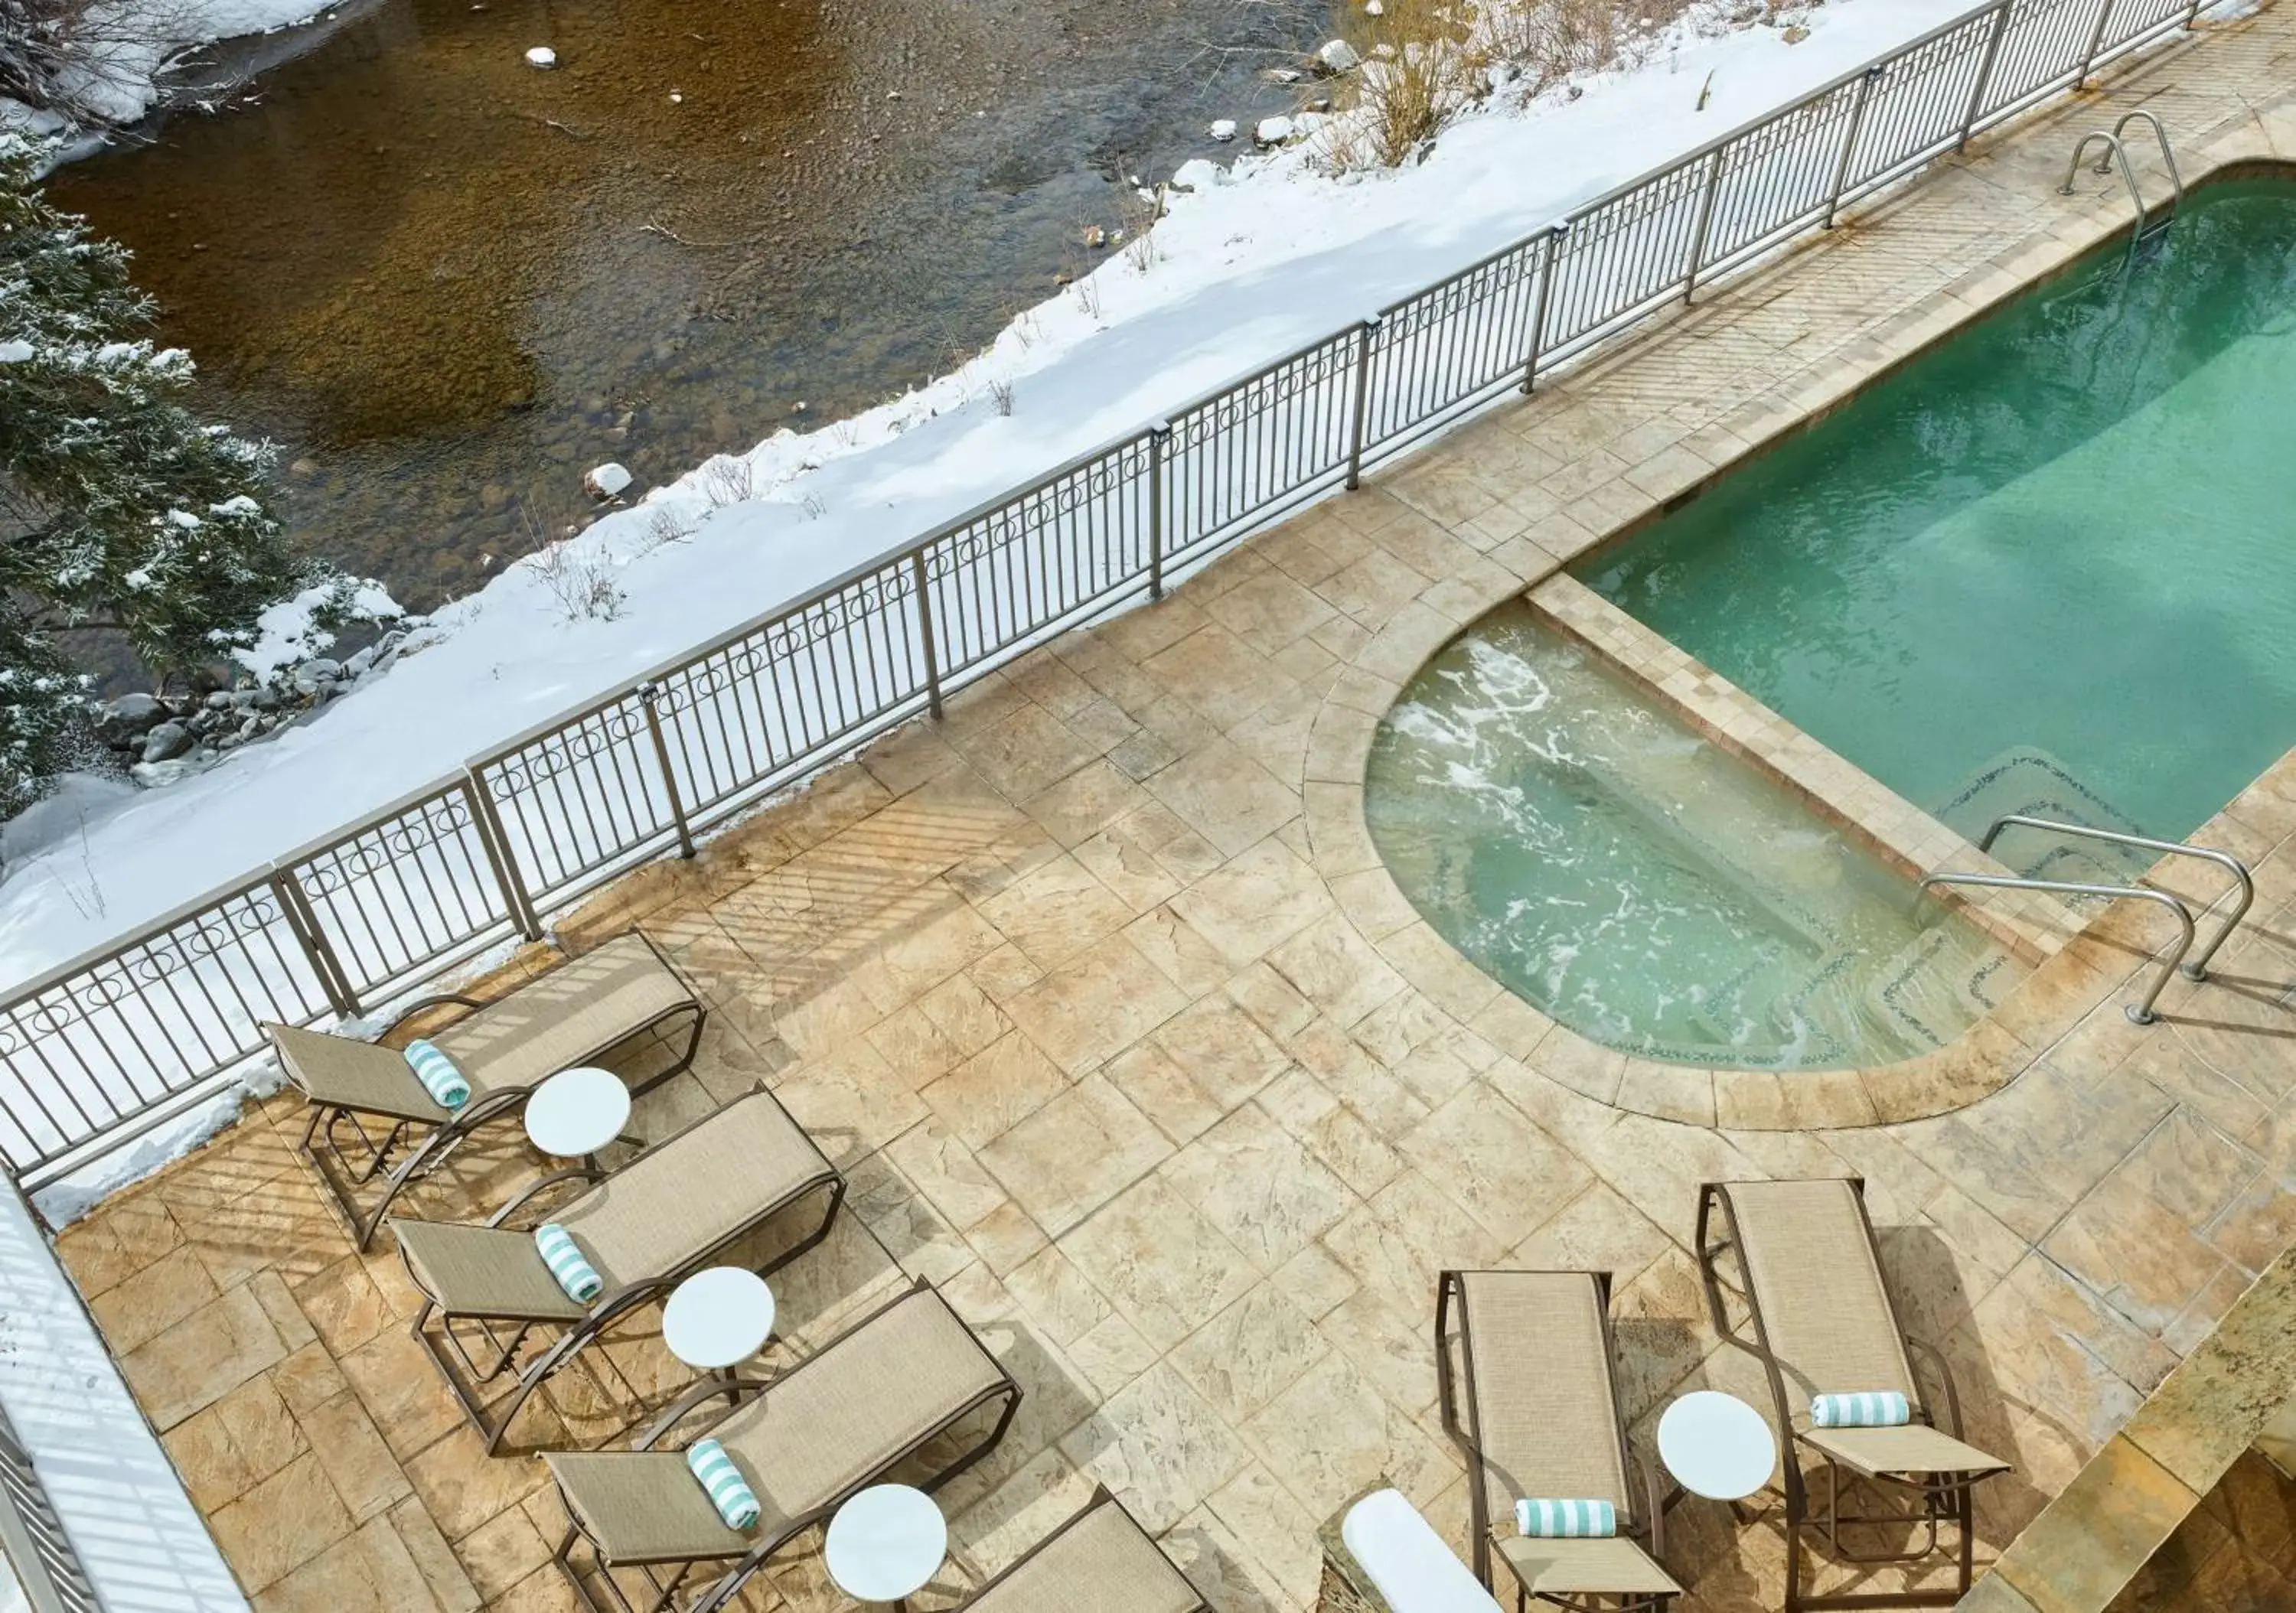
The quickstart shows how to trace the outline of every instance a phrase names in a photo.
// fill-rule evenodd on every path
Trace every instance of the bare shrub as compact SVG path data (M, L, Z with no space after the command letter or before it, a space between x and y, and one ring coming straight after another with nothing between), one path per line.
M1353 146L1350 155L1386 168L1413 160L1450 119L1486 91L1491 55L1483 40L1478 8L1471 0L1388 0L1375 15L1341 2L1343 33L1363 61L1344 78L1336 99L1341 122L1354 126L1341 140ZM1507 6L1513 0L1488 0L1493 7ZM1338 143L1326 148L1327 158L1337 152Z
M182 54L183 42L198 37L201 30L193 7L176 0L127 6L102 0L0 0L0 95L85 122L124 122L142 114L148 79Z
M650 553L660 548L686 541L696 528L681 510L668 503L654 505L647 521L640 553Z
M1118 201L1119 220L1124 239L1123 254L1136 270L1145 273L1162 259L1162 247L1154 233L1154 226L1163 217L1167 198L1166 185L1160 184L1152 190L1132 184L1119 185Z
M701 469L701 479L704 494L713 511L750 500L755 495L755 467L746 456L722 454L710 459Z
M1103 307L1101 290L1096 280L1088 274L1074 282L1071 290L1079 308L1097 325L1103 323Z
M618 618L627 598L616 581L613 563L602 553L579 552L576 541L553 542L531 511L521 505L521 523L532 550L520 563L529 568L555 601L564 619L570 623L586 619L612 620Z
M990 380L987 385L997 414L1001 416L1010 416L1014 413L1015 384L1011 379Z

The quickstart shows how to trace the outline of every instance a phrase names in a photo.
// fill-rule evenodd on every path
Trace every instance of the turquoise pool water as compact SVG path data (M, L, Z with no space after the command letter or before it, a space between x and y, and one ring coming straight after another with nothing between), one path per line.
M1917 805L1973 838L1998 814L2028 809L2183 839L2296 741L2296 183L2242 180L2196 192L2166 239L2124 272L2118 245L2071 275L2029 293L1621 545L1574 568L1583 580ZM2006 860L2078 875L2094 856L2025 835L2002 842Z
M1784 1069L1883 1063L1950 1042L2024 972L1979 932L1839 834L1766 774L1702 739L1610 667L1517 604L1485 618L1421 671L1382 723L1369 758L1365 810L1374 840L1403 890L1442 936L1511 989L1589 1038L1646 1056L1683 1062Z

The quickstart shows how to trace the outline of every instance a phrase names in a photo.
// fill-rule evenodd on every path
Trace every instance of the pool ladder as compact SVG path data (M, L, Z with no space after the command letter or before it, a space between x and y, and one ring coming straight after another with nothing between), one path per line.
M2120 160L2120 169L2135 209L2135 219L2128 253L2132 258L2138 246L2151 236L2166 233L2174 222L2185 192L2169 137L2160 119L2151 111L2137 108L2124 114L2109 132L2101 128L2090 131L2078 141L2060 194L2072 195L2075 177L2092 143L2102 143L2106 149L2091 171L2102 175L2112 173L2116 155ZM2148 224L2146 209L2136 182L2122 136L2130 122L2142 119L2153 131L2173 188L2168 210L2159 221Z
M2147 886L2103 884L1973 872L1935 872L1918 881L1917 892L1936 885L1964 885L2144 900L2167 907L2179 922L2178 939L2140 1002L2125 1008L2131 1022L2144 1026L2155 1022L2154 1004L2169 979L2178 971L2195 982L2207 978L2207 966L2247 913L2255 897L2252 873L2246 864L2228 852L2021 814L2010 814L1997 819L1978 843L1979 851L1989 851L2005 829L2022 827L2207 861L2227 871L2234 877L2236 897L2222 925L2194 957L2187 958L2195 939L2195 921L2190 906L2175 894Z

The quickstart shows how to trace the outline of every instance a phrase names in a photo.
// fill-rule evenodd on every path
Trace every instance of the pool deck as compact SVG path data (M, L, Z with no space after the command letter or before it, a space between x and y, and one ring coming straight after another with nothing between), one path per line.
M2259 904L2208 985L2170 987L2164 1023L2139 1029L2121 1014L2152 936L2144 915L2113 910L2088 929L2043 905L1998 910L2043 964L1997 1016L1935 1060L1816 1081L1629 1061L1555 1027L1451 953L1404 901L1373 853L1360 807L1364 753L1399 684L1461 626L2127 221L2118 177L2055 194L2072 135L2139 102L2166 119L2190 176L2234 157L2296 156L2296 7L2218 26L1856 210L1830 238L1713 288L1704 301L1218 561L1158 604L1060 639L703 849L621 880L558 928L577 951L636 922L705 994L712 1011L698 1066L640 1104L651 1136L766 1080L851 1178L840 1235L775 1280L792 1346L816 1343L906 1273L932 1278L1023 1384L1027 1401L1000 1449L944 1494L965 1562L915 1605L945 1607L1108 1483L1226 1613L1311 1606L1316 1527L1343 1498L1386 1475L1461 1542L1464 1481L1437 1423L1430 1336L1439 1268L1503 1263L1611 1270L1631 1436L1643 1446L1665 1401L1703 1384L1756 1395L1750 1363L1708 1331L1689 1244L1702 1180L1815 1174L1862 1175L1909 1325L1953 1361L1975 1440L2016 1464L1979 1492L1987 1560L2078 1473L2296 1233L2296 757L2199 834L2255 862ZM615 1383L564 1378L512 1432L517 1453L486 1458L404 1329L412 1297L390 1250L355 1257L292 1148L301 1117L286 1097L66 1232L60 1249L234 1571L266 1613L565 1609L571 1599L545 1559L563 1522L534 1449L609 1440L684 1382L644 1317L612 1351ZM1656 686L1910 863L1963 855L1957 842L1686 659L1649 668ZM1781 1532L1693 1502L1671 1515L1668 1558L1695 1611L1779 1605ZM442 1216L489 1207L537 1167L507 1144L464 1158L415 1208ZM743 1606L841 1607L805 1543Z

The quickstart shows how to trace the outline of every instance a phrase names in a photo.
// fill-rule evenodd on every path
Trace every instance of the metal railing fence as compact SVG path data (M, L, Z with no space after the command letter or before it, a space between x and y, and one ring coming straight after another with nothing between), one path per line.
M101 1603L35 1468L31 1454L18 1437L4 1411L0 1411L0 1578L12 1570L30 1613L102 1613Z
M260 1022L354 1018L402 987L513 936L539 937L541 915L669 848L852 749L1040 641L1136 596L1161 594L1166 577L1492 399L1813 226L1830 226L1841 209L2152 39L2194 23L2202 0L1996 0L1582 207L1526 239L750 622L620 690L472 759L459 773L39 978L0 1003L0 1164L34 1187L204 1101L263 1053Z

